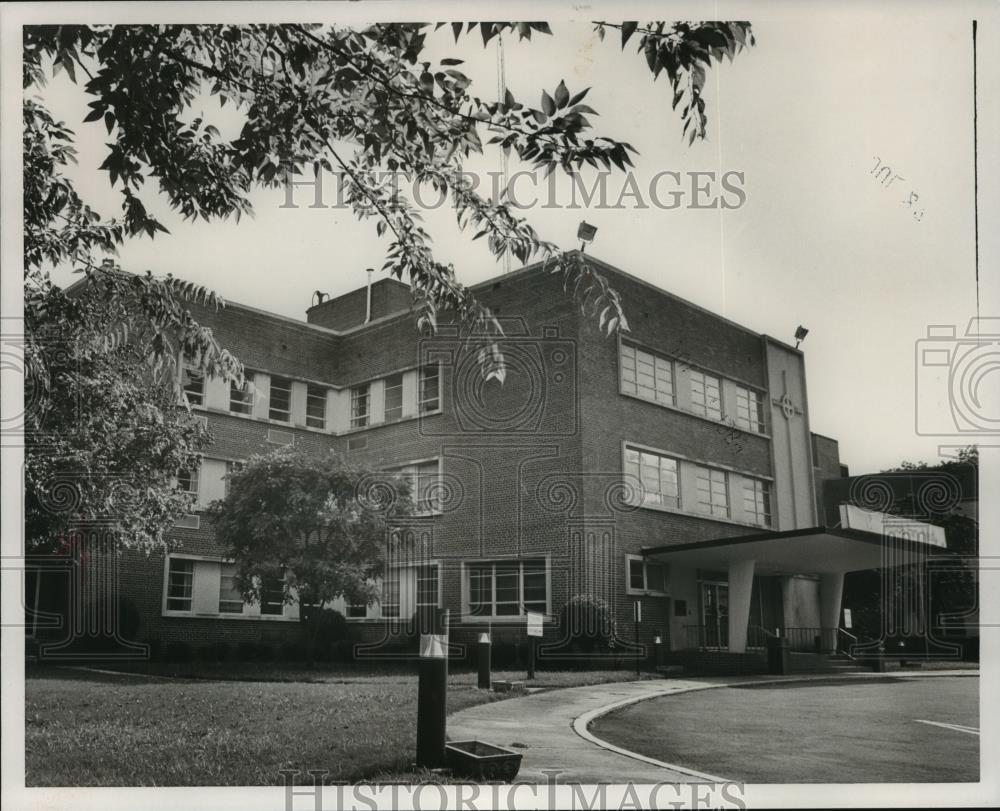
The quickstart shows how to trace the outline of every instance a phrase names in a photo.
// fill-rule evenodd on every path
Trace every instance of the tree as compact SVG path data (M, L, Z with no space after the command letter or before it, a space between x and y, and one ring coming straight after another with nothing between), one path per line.
M323 606L342 596L350 604L366 604L381 598L377 579L382 575L395 520L412 512L409 483L404 479L347 464L334 452L318 455L291 448L281 448L268 454L252 456L242 468L230 474L228 496L212 504L208 513L215 526L216 536L236 563L236 585L248 602L260 602L265 591L280 591L285 603L299 602L301 620L309 630L308 636L314 644Z
M164 546L164 532L192 508L192 496L178 489L178 476L198 468L200 451L211 441L209 432L181 403L173 378L161 379L150 365L150 341L155 341L155 333L140 330L128 335L125 302L100 285L84 288L72 297L53 290L29 299L25 312L33 342L27 348L30 358L44 368L44 378L29 377L25 409L26 443L25 465L26 533L30 549L35 552L64 549L97 525L102 539L117 548L127 547L149 551Z
M275 186L304 171L341 170L347 179L347 199L359 219L375 218L376 236L389 238L384 271L410 284L422 324L432 329L445 310L490 344L482 354L484 376L503 381L506 365L495 340L503 334L499 321L458 281L454 268L436 261L419 215L405 196L378 175L383 170L406 172L418 183L451 196L460 229L474 230L474 240L485 236L495 258L544 258L553 272L561 273L583 309L591 311L608 334L628 328L620 299L604 278L574 253L563 254L501 201L488 201L471 189L462 172L463 161L489 143L548 173L558 167L571 174L586 166L625 169L635 151L628 143L590 133L594 110L582 102L589 88L571 91L563 81L534 108L508 94L492 103L470 93L470 80L456 68L462 60L447 57L436 66L423 58L427 37L444 25L376 24L360 30L334 26L288 25L29 26L24 29L24 88L40 87L49 65L76 81L78 70L88 76L83 86L91 109L84 121L105 126L111 141L102 167L122 198L122 218L106 222L86 205L60 169L72 158L72 131L51 119L40 100L25 97L25 156L32 175L25 192L25 266L36 269L42 259L76 261L88 274L97 272L90 251L113 251L125 236L163 232L165 227L145 209L140 194L148 178L186 218L219 218L252 213L247 193L256 186ZM611 28L620 31L622 49L634 36L653 79L665 72L687 142L706 137L707 119L702 91L709 68L755 42L747 22L594 22L602 39ZM238 137L228 139L191 109L204 92L237 106L245 121ZM484 44L505 33L525 39L552 33L545 22L450 23L455 40L479 31Z

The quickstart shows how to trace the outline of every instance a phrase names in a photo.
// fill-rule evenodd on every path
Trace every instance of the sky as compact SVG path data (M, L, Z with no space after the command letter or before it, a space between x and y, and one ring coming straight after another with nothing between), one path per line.
M594 132L630 142L637 149L635 179L643 191L658 172L743 172L744 205L732 209L636 208L629 197L621 208L532 207L524 212L543 237L570 249L581 218L599 227L590 254L759 332L790 342L798 324L808 328L805 351L812 431L839 439L841 458L856 473L874 472L910 460L936 461L942 438L916 434L917 343L932 325L954 325L961 336L977 307L974 247L971 28L967 19L871 10L835 14L814 6L796 12L788 5L783 13L751 20L758 45L711 72L705 94L709 112L708 139L687 147L663 76L655 84L633 42L623 54L615 35L599 42L589 18L550 19L554 36L521 43L509 36L504 39L505 80L516 97L538 107L540 93L564 80L572 93L590 87L586 103L597 110ZM310 208L312 189L295 190L296 207L283 207L285 192L260 190L252 196L256 217L239 222L184 223L151 188L143 200L172 233L127 243L118 260L127 270L172 274L206 285L225 298L301 319L315 289L337 295L365 284L365 268L382 266L387 240L376 237L373 219L360 224L346 208ZM54 114L77 129L80 164L73 174L86 198L103 214L117 214L118 201L98 167L108 138L102 124L80 124L87 111L84 94L61 75L43 93ZM461 281L472 284L503 272L483 243L458 232L446 207L425 212L439 259L454 263ZM473 81L473 92L489 100L497 96L497 47L473 36L455 43L445 28L431 37L430 56L465 59L461 68ZM202 112L225 130L240 123L207 97ZM467 167L479 172L500 170L500 155L494 150ZM899 176L887 188L872 172L883 165ZM616 200L623 177L609 178L609 202ZM556 202L568 200L567 182L560 178ZM59 283L73 280L64 268L54 270ZM943 408L939 391L926 407Z

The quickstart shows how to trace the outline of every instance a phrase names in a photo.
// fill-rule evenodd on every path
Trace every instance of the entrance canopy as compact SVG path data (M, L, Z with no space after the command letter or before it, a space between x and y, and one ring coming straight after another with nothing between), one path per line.
M754 561L756 573L765 575L834 574L904 565L933 554L947 555L943 528L920 522L845 506L841 511L842 525L833 528L819 527L761 533L643 549L641 554L650 558L697 568L726 570L730 565Z

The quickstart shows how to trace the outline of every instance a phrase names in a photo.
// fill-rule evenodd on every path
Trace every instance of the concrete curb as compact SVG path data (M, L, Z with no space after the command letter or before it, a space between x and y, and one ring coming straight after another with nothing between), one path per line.
M624 756L662 768L671 770L694 777L707 782L728 783L733 781L674 764L667 763L623 748L599 738L589 731L588 727L595 720L619 708L656 698L731 686L727 684L711 684L694 687L689 687L655 691L621 700L587 712L577 717L572 724L575 733L582 738L600 747Z

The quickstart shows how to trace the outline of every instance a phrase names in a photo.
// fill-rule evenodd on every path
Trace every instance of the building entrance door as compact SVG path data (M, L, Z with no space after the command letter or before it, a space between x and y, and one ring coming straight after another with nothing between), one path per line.
M701 589L701 611L702 643L703 647L718 648L728 648L728 583L703 582Z

